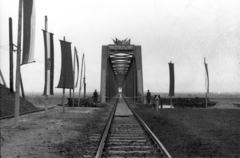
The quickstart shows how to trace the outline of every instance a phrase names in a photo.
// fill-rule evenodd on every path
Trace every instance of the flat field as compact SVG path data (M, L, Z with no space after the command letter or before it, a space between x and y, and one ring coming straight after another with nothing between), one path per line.
M232 107L232 103L231 106L227 106L228 104L221 102L215 107L210 109L185 108L179 109L161 109L158 112L151 108L151 106L142 104L138 104L134 109L147 124L163 144L169 152L173 157L240 157L240 108L216 108L220 105L222 106Z

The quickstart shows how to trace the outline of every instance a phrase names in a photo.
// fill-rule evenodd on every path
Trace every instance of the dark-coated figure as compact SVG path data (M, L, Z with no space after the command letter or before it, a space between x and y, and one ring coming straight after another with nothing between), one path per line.
M97 103L98 99L98 94L96 89L94 93L93 92L93 97L94 101L93 99L94 103Z
M151 92L150 93L149 89L146 96L147 104L150 104L151 98Z

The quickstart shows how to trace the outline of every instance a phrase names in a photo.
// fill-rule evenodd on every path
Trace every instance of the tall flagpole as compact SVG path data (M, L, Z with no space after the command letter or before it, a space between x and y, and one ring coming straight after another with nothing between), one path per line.
M86 97L86 79L85 75L86 71L85 58L84 59L84 75L83 79L84 91L84 100Z
M16 70L16 83L15 87L16 85L15 100L15 125L16 127L19 126L19 106L20 102L19 93L20 75L21 71L20 68L21 52L21 41L22 25L22 0L19 0L19 6L18 23L18 31L17 48L17 53Z
M207 94L208 92L207 87L208 89L207 85L208 87L207 83L208 85L207 76L208 78L207 74L206 70L207 72L206 67L206 60L204 56L204 60L205 74L205 78L206 82L205 80L206 88L206 105L205 106L207 109L208 105L207 99L208 95Z
M48 102L48 95L46 92L45 99L45 116L48 116L48 110L47 106ZM47 33L48 29L48 20L46 15L45 17L45 30ZM49 80L48 82L50 82ZM45 62L46 62L46 61L45 60Z
M75 62L76 50L76 46L74 49L74 62L73 75L73 100L72 103L74 108L75 103L75 99L74 101L75 97L74 99L75 91Z
M172 99L172 93L170 96L170 102L171 108L173 108ZM170 61L170 64L172 64L172 61ZM171 84L171 83L170 82L170 84Z
M63 113L65 113L65 107L64 103L65 95L65 85L66 75L64 73L65 77L64 75L64 81L63 94L62 103L63 109ZM65 35L63 40L65 41Z
M84 55L83 53L82 60L81 70L80 83L79 93L78 104L78 108L80 105L80 101L81 97L80 99L82 85L82 73L83 65Z

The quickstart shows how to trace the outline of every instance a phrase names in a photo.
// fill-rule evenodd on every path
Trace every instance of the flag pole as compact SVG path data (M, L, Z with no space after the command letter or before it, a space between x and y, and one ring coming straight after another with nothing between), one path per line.
M206 103L205 107L207 108L208 107L207 98L208 97L207 92L207 86L206 89L206 96L205 97ZM206 82L205 80L206 87L207 85L207 81L208 83L207 78L207 74L205 73L205 78ZM204 64L205 68L205 72L206 71L206 65L205 67L206 63L206 60L204 56L204 62L205 66Z
M65 81L66 77L65 79L66 75L64 78L64 82L63 93L62 103L63 109L63 113L65 113L65 107L64 103L65 95ZM65 35L63 39L65 42Z
M17 48L17 53L16 70L16 85L14 86L16 86L15 90L16 88L15 97L15 125L16 127L19 126L19 107L20 101L19 94L20 78L20 72L21 72L20 68L21 52L21 41L22 25L22 0L19 0L19 6L18 23L18 31Z
M78 108L80 105L80 101L81 97L80 99L82 85L82 73L83 65L84 55L83 53L82 60L81 70L80 83L79 93L78 104Z
M172 102L172 93L170 96L170 101L171 109L173 107ZM173 61L170 61L170 65L172 62Z
M45 99L45 115L47 118L48 114L48 107L47 109L48 103L48 95L46 92ZM45 17L45 30L47 33L48 29L48 20L46 15ZM49 80L48 82L50 82ZM46 61L45 60L45 62L46 62Z
M86 79L85 75L86 71L85 58L84 59L84 75L83 79L84 89L84 100L86 97L86 81L85 83Z
M75 93L75 62L76 50L76 46L74 49L74 62L73 75L73 99L72 103L74 105L72 105L74 109L75 102L74 98L75 99L74 97Z
M9 70L10 74L10 81L9 79L10 83L10 92L13 93L13 44L12 29L12 19L13 18L9 17L9 53L10 67L9 65L10 71Z

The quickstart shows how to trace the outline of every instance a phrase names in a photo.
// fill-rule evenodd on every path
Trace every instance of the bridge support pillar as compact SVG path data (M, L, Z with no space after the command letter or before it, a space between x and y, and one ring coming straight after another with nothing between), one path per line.
M101 69L101 81L100 94L101 98L100 98L102 103L105 103L106 101L106 89L107 75L108 59L109 55L108 48L107 46L102 46L102 61L101 66L102 64Z
M141 46L135 46L135 50L134 54L136 65L136 69L137 85L137 91L138 97L142 96L140 97L143 97L138 99L138 101L143 103L144 102L144 98L143 83L143 78L142 63L142 59Z

